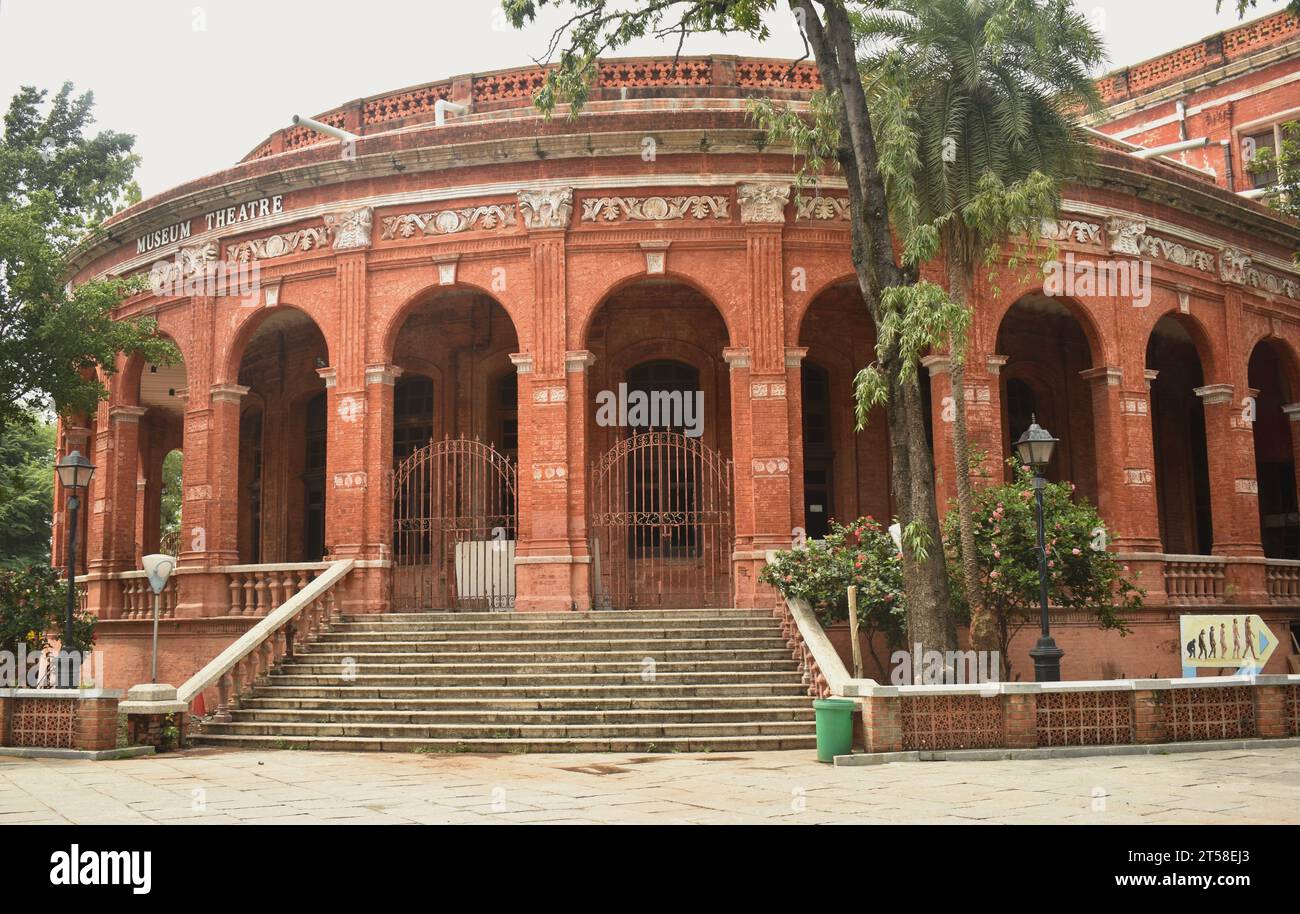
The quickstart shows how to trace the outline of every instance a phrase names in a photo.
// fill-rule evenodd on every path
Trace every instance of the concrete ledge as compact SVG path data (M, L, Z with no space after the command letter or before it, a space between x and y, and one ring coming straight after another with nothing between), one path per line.
M69 688L39 689L26 688L0 688L0 698L41 698L83 700L98 700L119 699L123 693L121 689L83 688L85 689Z
M97 761L123 759L155 754L154 746L132 746L103 750L84 750L49 748L11 747L0 747L0 757L39 758L47 758L77 760L92 760Z
M834 765L838 767L870 766L895 762L928 761L996 761L1170 754L1213 751L1233 751L1274 748L1300 748L1300 736L1277 739L1249 739L1181 742L1134 745L1076 746L1046 747L1018 749L921 750L879 753L865 753L835 756Z
M906 685L901 686L881 685L870 679L848 679L838 693L846 697L890 697L936 695L976 695L987 697L1010 694L1089 692L1110 691L1153 691L1157 690L1243 686L1277 686L1300 685L1300 674L1259 674L1253 675L1239 675L1160 679L1087 680L1042 683L1034 682L998 682L963 684Z

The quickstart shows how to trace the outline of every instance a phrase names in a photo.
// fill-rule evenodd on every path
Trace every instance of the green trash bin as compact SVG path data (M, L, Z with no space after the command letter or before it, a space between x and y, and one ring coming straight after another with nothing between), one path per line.
M833 763L835 755L846 755L851 753L853 734L853 715L856 705L851 699L814 699L813 706L815 710L817 754L818 762Z

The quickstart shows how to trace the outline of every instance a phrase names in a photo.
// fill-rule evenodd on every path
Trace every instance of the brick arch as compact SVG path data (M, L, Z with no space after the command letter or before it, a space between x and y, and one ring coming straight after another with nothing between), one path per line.
M1259 346L1264 345L1271 347L1278 356L1288 388L1288 393L1292 402L1300 400L1300 357L1291 341L1268 330L1260 333L1244 347L1248 375L1249 364Z
M829 293L842 288L850 289L861 298L861 292L855 271L839 275L825 282L814 291L806 296L800 308L790 316L787 326L788 345L800 345L807 318L817 304ZM863 314L870 323L874 332L878 330L875 321L863 300Z
M221 367L220 374L214 379L215 383L237 383L240 367L248 345L258 330L271 315L287 310L294 311L306 317L324 341L327 355L327 360L332 366L334 362L333 353L335 349L329 336L321 325L309 311L291 304L283 304L270 308L257 308L234 328L223 354L214 361Z
M446 285L431 282L410 296L397 307L388 318L381 334L381 360L386 363L392 361L396 346L398 335L408 318L422 307L436 303L444 295L460 292L471 292L480 294L492 300L508 317L520 346L524 345L525 336L521 331L521 321L508 304L493 291L481 285L458 280L455 284ZM522 326L527 327L527 321L523 321Z
M139 385L146 359L142 353L137 352L120 356L118 370L106 378L110 393L109 403L113 405L139 405ZM185 349L173 335L160 329L156 335L174 344L180 352L180 364L188 366Z
M641 262L641 268L634 272L629 272L617 277L590 299L596 304L590 310L583 314L576 338L583 349L588 347L590 330L597 317L613 297L625 290L650 280L660 280L678 283L693 290L712 306L723 322L727 332L729 346L741 346L747 338L747 334L741 334L727 309L718 304L723 297L710 288L710 284L688 272L670 270L665 273L651 276L644 272L644 264L638 251L637 259Z
M1191 314L1182 312L1176 306L1153 314L1146 333L1146 338L1143 345L1143 365L1156 327L1166 317L1170 317L1186 330L1196 351L1200 364L1203 384L1211 384L1226 380L1219 373L1224 360L1219 358L1212 341L1214 338L1202 322Z
M1118 365L1119 355L1118 340L1111 339L1109 334L1104 332L1096 316L1085 301L1067 296L1044 296L1042 282L1034 282L1015 288L1012 294L1001 296L992 308L988 308L985 327L992 331L987 338L991 347L995 350L1002 326L1011 309L1029 296L1038 295L1062 305L1079 326L1087 343L1093 367ZM980 312L984 303L976 300L975 307L976 313L975 320L980 320Z

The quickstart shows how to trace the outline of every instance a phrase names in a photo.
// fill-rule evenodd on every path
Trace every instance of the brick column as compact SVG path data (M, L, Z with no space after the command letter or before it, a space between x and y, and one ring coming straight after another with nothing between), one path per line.
M1003 746L1011 749L1037 747L1038 743L1036 724L1036 695L1031 692L1013 692L1003 692L1002 698L1003 708Z
M1289 736L1285 696L1286 686L1280 685L1258 685L1253 690L1255 709L1256 731L1260 738L1281 738Z
M795 518L801 512L800 483L792 482L791 437L798 429L787 398L788 371L785 338L783 233L790 190L789 182L738 184L737 190L741 221L745 227L749 329L748 365L741 369L736 359L727 358L732 365L733 454L736 474L735 513L734 590L737 606L770 605L777 595L757 580L769 550L789 548ZM742 388L738 383L740 373L746 377Z
M380 610L388 608L387 574L391 572L392 519L393 515L391 481L393 442L394 386L403 369L391 364L371 364L365 371L367 431L365 464L368 469L370 494L367 500L363 531L363 557L380 562L383 572L370 587L375 592L365 594L368 607Z
M1165 701L1164 690L1145 687L1139 682L1133 694L1134 700L1135 742L1139 744L1161 743L1167 741L1167 731L1165 717Z
M196 397L192 385L185 415L185 434L183 456L183 527L181 531L180 566L200 566L209 570L238 562L238 518L241 495L239 488L239 453L240 405L249 388L237 384L221 383L210 386L208 397ZM176 615L180 617L225 615L229 604L229 593L223 576L216 574L179 575Z
M1195 389L1204 407L1213 535L1213 554L1230 557L1225 570L1225 600L1229 602L1267 603L1267 588L1261 540L1253 429L1253 422L1238 402L1232 384L1212 384ZM1251 390L1246 394L1253 397L1258 392Z
M867 751L873 753L903 751L901 716L898 697L893 696L872 696L862 700L863 725Z
M933 458L935 470L936 505L942 518L956 498L956 487L954 477L955 468L953 456L952 429L954 418L954 407L950 370L950 358L946 355L930 355L921 358L922 366L930 374L931 422L933 433Z
M529 233L534 303L531 350L511 356L519 373L519 523L515 564L515 608L520 611L551 611L590 607L589 559L585 542L583 521L571 526L571 511L585 512L583 458L585 439L585 368L591 363L587 353L567 351L566 235L572 212L572 188L519 191L519 213Z
M1296 478L1295 483L1298 494L1300 491L1300 402L1283 405L1282 409L1289 421L1291 446Z

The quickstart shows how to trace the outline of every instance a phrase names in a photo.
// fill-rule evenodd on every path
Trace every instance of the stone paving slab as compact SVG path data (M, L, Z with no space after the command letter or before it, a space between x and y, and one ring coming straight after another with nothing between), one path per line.
M1158 755L985 761L899 762L860 767L819 765L808 751L719 754L441 755L208 749L112 761L0 757L0 825L39 823L279 824L492 823L798 824L823 823L894 824L908 822L955 824L1023 823L1138 824L1300 823L1300 747L1282 746Z

